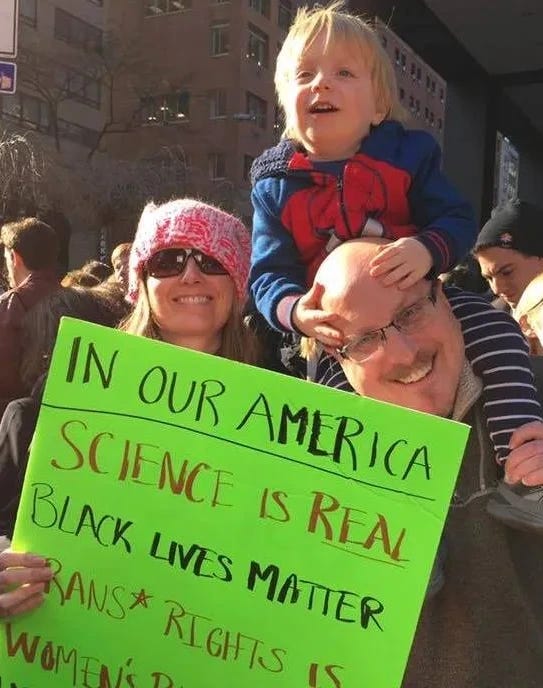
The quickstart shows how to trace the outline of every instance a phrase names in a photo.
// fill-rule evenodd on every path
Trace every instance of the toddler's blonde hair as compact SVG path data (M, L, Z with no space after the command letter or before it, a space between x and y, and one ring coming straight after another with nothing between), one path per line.
M337 0L326 7L317 6L311 9L304 7L299 9L277 58L275 74L275 86L279 102L285 114L285 137L300 139L298 134L290 119L290 87L298 61L314 40L324 31L326 50L336 41L348 42L357 46L370 72L377 110L384 113L384 119L407 120L406 112L399 102L397 84L393 66L375 30L363 19L346 11L344 0Z

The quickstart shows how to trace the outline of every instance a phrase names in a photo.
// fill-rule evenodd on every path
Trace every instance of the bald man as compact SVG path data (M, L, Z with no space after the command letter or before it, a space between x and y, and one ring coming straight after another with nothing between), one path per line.
M386 285L369 274L369 264L383 242L372 238L342 244L327 257L316 275L322 308L329 313L331 323L343 333L346 344L335 354L349 382L358 393L418 410L463 421L474 427L457 482L454 504L445 527L448 550L445 585L435 597L425 602L402 688L540 688L542 684L543 652L543 541L533 534L510 530L491 518L485 511L486 498L496 479L496 466L482 414L481 385L465 359L462 333L438 281L421 280L406 290ZM514 436L519 448L512 450L506 466L508 479L514 482L527 478L537 484L543 482L543 433L527 427Z

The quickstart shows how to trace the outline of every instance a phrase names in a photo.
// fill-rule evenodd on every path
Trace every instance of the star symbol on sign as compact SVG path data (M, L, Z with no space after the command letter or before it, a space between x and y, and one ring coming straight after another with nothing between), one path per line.
M148 600L154 596L146 594L143 588L137 593L132 592L131 594L134 598L135 601L133 603L129 608L130 610L134 608L139 605L143 606L144 608L148 608Z

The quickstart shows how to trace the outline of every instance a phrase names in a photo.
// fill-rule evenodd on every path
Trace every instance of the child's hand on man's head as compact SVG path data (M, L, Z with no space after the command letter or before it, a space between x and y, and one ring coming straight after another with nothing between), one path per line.
M415 238L410 237L400 239L390 244L383 246L372 260L370 266L370 274L374 277L382 278L382 283L386 286L396 285L399 289L405 289L413 285L425 276L432 267L432 257L427 248Z
M333 324L333 314L321 309L321 298L324 291L324 287L318 283L314 283L310 290L297 301L291 314L291 320L295 327L306 336L316 339L326 347L339 348L343 345L343 337L341 333Z

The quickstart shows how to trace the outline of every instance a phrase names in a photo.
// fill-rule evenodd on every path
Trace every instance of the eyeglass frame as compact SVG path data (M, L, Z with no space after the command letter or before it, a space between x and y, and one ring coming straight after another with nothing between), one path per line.
M192 248L173 247L161 249L155 253L145 262L145 275L160 279L166 279L177 276L182 275L186 269L190 258L193 258L199 271L207 275L229 275L228 270L215 258L198 249ZM169 275L160 277L149 270L149 264L154 257L162 253L177 251L185 255L184 261L180 263L176 263L177 271ZM216 271L208 272L202 268L201 257L213 260L216 263L222 267L222 272Z
M387 341L386 330L393 328L400 333L402 332L402 327L398 325L396 321L408 310L414 306L427 300L435 307L437 300L437 286L439 280L433 279L431 282L430 292L427 296L422 297L403 309L394 317L390 323L380 328L376 328L365 333L352 340L341 347L335 349L335 351L342 359L351 360L356 363L363 362L369 358ZM348 348L362 339L375 334L379 334L379 342L375 350L362 358L357 360L350 357L348 353Z

